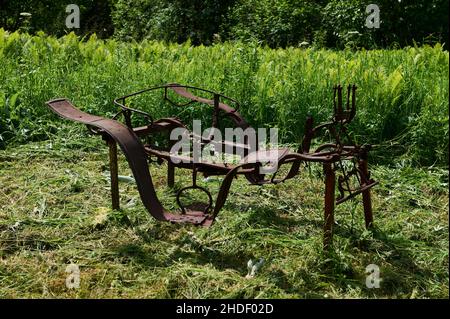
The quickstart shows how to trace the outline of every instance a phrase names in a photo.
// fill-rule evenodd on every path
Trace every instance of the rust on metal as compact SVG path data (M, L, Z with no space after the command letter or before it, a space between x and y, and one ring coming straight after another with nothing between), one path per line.
M109 147L112 207L119 210L119 195L117 153L117 144L121 148L133 173L142 202L151 215L158 220L176 223L187 223L204 226L210 226L225 203L233 181L237 176L242 175L253 185L275 184L297 176L302 164L321 163L325 177L324 204L324 246L329 247L332 242L335 206L362 194L366 228L373 226L373 221L370 190L377 182L371 179L367 161L370 145L356 145L351 139L347 131L347 126L356 115L356 85L347 86L347 100L344 108L343 102L342 85L334 86L333 116L330 121L315 126L312 116L306 119L304 135L297 152L286 148L267 150L260 150L249 144L247 140L236 142L223 140L216 141L210 137L198 136L189 131L189 138L200 143L202 148L210 142L219 149L240 150L244 156L238 163L206 161L197 162L189 155L172 154L170 150L172 143L167 147L162 147L152 142L156 134L164 133L169 134L175 128L188 128L178 117L168 117L155 120L149 113L127 106L127 100L151 91L161 90L163 100L176 107L182 108L193 103L207 104L212 108L212 122L211 127L218 128L223 119L229 118L237 128L246 129L251 127L238 111L240 105L236 100L212 91L192 86L171 83L164 85L150 88L117 98L114 102L121 110L111 119L91 115L79 110L67 99L57 99L47 102L48 106L61 117L87 125L90 131L103 137ZM165 209L159 200L150 173L148 164L153 158L159 163L167 162L167 182L169 187L175 187L175 169L188 169L192 174L192 185L181 188L176 195L176 200L180 208L179 212L171 212ZM223 177L215 202L209 190L197 184L197 176L200 172L206 177L218 175ZM182 193L192 190L206 194L207 202L196 202L186 205L181 201ZM331 142L322 144L312 150L312 141L325 132L331 137ZM260 168L268 163L277 163L273 175L261 173ZM140 116L147 125L137 127L133 126L132 116ZM281 177L277 176L282 165L290 165L287 174ZM208 94L211 98L197 96L192 91ZM172 96L187 100L185 103L176 102ZM124 123L119 122L119 116L123 117ZM224 100L233 105L224 104ZM337 187L338 196L334 196Z

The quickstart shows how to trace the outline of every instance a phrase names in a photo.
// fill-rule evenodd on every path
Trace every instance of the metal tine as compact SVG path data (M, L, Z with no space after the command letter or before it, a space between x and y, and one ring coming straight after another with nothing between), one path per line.
M346 110L349 111L350 109L350 100L351 96L350 95L351 85L349 84L347 88L347 99Z
M192 174L192 181L193 187L197 187L197 169L195 165L193 165Z
M339 83L338 88L338 114L341 115L343 111L342 106L342 87Z
M337 85L333 86L333 93L334 91L333 102L334 114L336 115L337 110L336 105L336 96L337 86L335 86Z
M352 99L351 114L350 118L353 119L353 118L356 114L356 93L357 87L358 86L354 85L352 87Z

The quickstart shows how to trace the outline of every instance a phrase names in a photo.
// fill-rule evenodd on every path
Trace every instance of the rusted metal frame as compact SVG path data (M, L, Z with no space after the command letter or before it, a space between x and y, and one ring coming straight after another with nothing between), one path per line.
M348 200L353 198L362 193L363 195L363 204L364 202L364 195L365 193L369 193L369 198L368 202L371 203L370 198L370 188L371 188L379 183L377 181L373 181L372 183L362 186L361 188L354 191L352 193L345 197L340 198L336 200L336 205L338 205ZM373 219L371 210L372 209L368 210L367 214L365 213L367 216L366 226L372 223ZM364 210L366 213L366 208L364 205Z
M201 186L197 185L197 170L195 166L195 164L192 170L192 185L187 187L182 188L177 192L176 197L176 201L182 212L182 214L186 214L187 213L186 209L187 209L181 202L180 198L182 193L186 191L187 190L192 189L199 190L207 194L208 198L208 203L202 210L202 211L205 215L209 214L209 212L213 204L213 202L211 194L208 190Z
M167 161L167 184L169 188L173 188L175 184L175 168L176 166L171 162L173 161Z
M309 153L310 151L311 143L312 139L316 137L318 133L321 129L330 127L335 125L335 123L333 122L329 122L323 123L315 127L313 127L313 125L314 121L312 117L308 117L306 123L304 136L302 141L301 146L298 151L298 153Z
M327 153L328 152L321 152L323 149L330 148L338 149L338 145L334 143L326 143L318 146L314 153L309 153L312 155L318 154L323 155ZM345 154L356 154L359 150L360 149L356 146L350 145L343 145L342 148L342 152L341 150L340 156L345 156ZM337 151L329 151L329 153L334 153Z
M352 105L350 111L350 113L348 121L349 123L355 117L356 113L356 93L357 87L358 86L354 85L352 87ZM350 91L348 94L350 95Z
M112 209L119 210L120 208L119 185L118 180L118 169L117 148L117 144L113 139L108 136L104 135L106 141L108 145L109 151L109 161L110 177L111 193Z
M322 156L313 156L310 154L294 153L290 153L285 156L288 160L289 158L296 159L297 159L301 161L315 162L328 163L333 163L339 160L339 154L334 154Z
M300 153L290 153L283 157L279 162L279 167L283 166L281 165L292 163L292 165L289 171L285 177L281 179L275 179L277 172L273 174L271 181L275 183L280 183L292 178L298 175L299 168L302 163L315 162L333 162L337 160L336 153L330 153L332 152L324 154L316 154L312 153L308 154Z
M278 161L278 169L284 164L293 163L288 173L284 178L276 180L276 173L273 174L271 180L265 180L263 175L259 174L257 170L251 174L247 174L246 177L249 182L254 185L260 185L274 183L280 183L288 179L295 177L298 173L299 168L301 163L313 162L322 163L333 163L339 160L339 154L334 154L322 156L311 156L311 154L295 153L289 153L282 156ZM262 179L257 177L262 176Z
M212 128L218 128L219 121L218 116L219 118L219 104L220 102L219 98L220 98L218 94L215 93L214 96L213 117L212 120Z
M155 193L146 161L147 156L152 154L158 157L167 159L169 166L172 161L165 154L143 146L138 142L137 135L142 136L183 124L175 119L161 119L155 126L150 116L150 125L144 128L137 128L127 131L116 122L87 114L75 109L69 102L63 99L55 100L48 103L54 111L64 117L86 124L89 128L98 127L94 131L110 138L112 142L107 142L110 148L111 186L113 205L118 207L118 188L114 187L119 183L113 176L117 176L117 153L116 142L120 145L126 156L135 177L142 200L147 209L156 219L174 222L187 222L199 225L207 226L211 224L226 200L233 178L240 174L245 175L249 181L257 183L276 183L281 182L296 175L302 162L319 162L323 164L325 175L325 203L324 246L328 247L331 243L334 214L336 177L333 168L334 163L347 159L358 158L357 178L361 177L360 183L361 187L345 198L338 198L336 205L362 192L366 227L371 227L373 220L370 193L370 188L376 184L370 177L367 167L367 151L366 147L340 145L339 136L341 132L346 133L344 125L351 121L354 115L355 107L355 85L352 89L352 106L350 110L350 86L348 87L346 112L342 107L342 86L335 89L334 108L335 112L334 120L311 129L313 122L312 118L308 118L304 137L299 153L290 153L279 157L279 167L287 163L293 163L289 172L284 179L275 179L276 172L270 180L264 181L264 175L258 174L259 163L246 163L235 166L201 164L183 163L179 167L193 169L193 187L203 189L208 195L210 203L199 210L189 210L189 214L181 215L175 215L164 210ZM220 94L214 95L214 100L209 100L197 97L185 90L177 91L173 88L191 88L215 94L211 91L195 87L173 84L143 90L115 100L116 104L121 105L122 109L121 113L125 116L127 125L131 128L131 113L135 112L146 117L147 113L126 107L125 99L152 89L164 88L166 98L168 87L180 95L197 102L214 105L213 126L217 126L218 109L224 111L227 116L234 115L235 124L246 124L242 117L228 106L219 102ZM219 191L213 213L207 214L212 205L211 196L209 192L196 185L196 173L202 171L205 175L209 174L226 175ZM309 153L311 139L315 136L319 129L329 127L333 136L337 139L338 144L323 144L313 153ZM327 147L335 148L335 151L320 152ZM168 183L171 183L170 169L168 166ZM183 207L179 202L182 212L188 213ZM143 183L147 175L149 183ZM339 97L336 106L336 92ZM340 126L340 130L336 132L336 126ZM145 158L143 163L140 158Z
M325 185L324 208L324 230L323 245L325 249L329 249L332 244L333 231L334 219L335 191L335 174L331 163L324 163L323 166L325 178Z
M305 123L305 129L302 142L301 143L297 152L298 153L309 153L312 137L313 139L314 130L313 132L314 126L314 120L312 116L308 116Z
M185 103L176 103L168 98L166 98L164 99L172 105L176 107L185 107L197 102L197 101L192 100Z
M372 207L370 189L372 187L367 187L369 188L362 190L363 204L365 220L365 224L366 228L371 228L373 225L373 220ZM366 150L363 151L360 158L358 163L358 167L362 174L361 178L363 183L368 183L372 182L373 186L378 182L373 182L370 178L370 172L368 171L367 154Z
M214 100L210 100L198 97L187 91L182 92L180 91L176 91L176 88L186 89L187 88L201 91L213 94L214 98L222 98L230 101L236 105L236 107L232 108L225 104L219 102L215 107L217 117L218 115L218 109L222 110L225 113L224 116L230 117L238 127L245 129L250 126L237 111L240 105L236 100L222 94L208 90L192 86L176 84L168 84L161 86L157 86L142 90L120 97L114 100L114 104L119 106L126 112L123 114L128 114L126 121L127 126L131 128L130 112L136 113L148 117L151 124L153 122L153 118L147 113L126 106L125 101L128 98L150 91L160 89L164 89L164 99L169 100L167 94L167 89L172 89L176 93L184 97L197 102L215 105ZM189 102L185 105L191 104Z
M327 151L323 152L317 151L314 153L310 153L309 155L314 157L319 156L329 156L334 154L338 154L341 158L345 158L349 157L350 158L355 156L353 152L345 151L341 151L338 149L331 151Z
M369 180L371 181L361 183L361 187L357 189L351 190L347 183L347 186L351 194L345 197L339 198L336 201L336 205L340 204L352 198L361 193L367 192L371 187L375 186L378 182ZM285 164L292 163L306 163L310 161L310 159L299 160L299 157L294 154L289 154L282 158L279 163L279 167ZM320 159L313 162L328 163L341 163L342 157L333 156L335 157L325 159L325 162L323 157ZM272 175L272 180L274 184L283 182L287 180L296 176L297 175L290 172L282 179L275 179L276 173ZM362 162L360 159L359 163L362 163L363 166L358 169L359 175L368 174L364 172L364 165L366 165L365 169L367 173L367 161ZM366 203L370 201L370 197L369 199ZM368 215L371 215L369 211Z
M177 127L181 127L186 128L183 123L175 119L171 118L166 118L153 122L150 126L142 128L136 128L132 130L139 136L149 136L153 133L158 132L169 131ZM169 159L167 162L167 183L168 187L173 188L175 184L175 165ZM171 146L173 146L173 141L171 141ZM150 144L146 146L150 149ZM157 147L152 145L152 149Z
M119 106L124 109L128 109L124 102L126 99L134 96L139 95L143 93L160 89L163 89L168 87L167 83L166 85L155 86L151 87L141 90L122 96L115 99L112 101L118 106ZM118 102L121 101L122 101L122 103Z
M131 120L131 116L134 114L136 114L144 117L148 122L149 123L148 126L151 126L153 122L154 121L152 116L149 113L138 110L131 108L128 107L124 112L126 125L130 128L132 129L133 128Z
M333 121L343 124L349 123L353 119L356 114L356 91L357 87L354 85L348 85L347 89L347 93L346 110L344 111L342 104L342 91L343 87L341 85L333 86L334 94L334 98L333 96L334 104L333 103L334 114ZM352 104L350 108L350 98L352 100ZM337 107L336 104L336 92L337 94Z
M177 127L181 127L186 128L184 124L177 120L173 118L164 118L153 122L150 126L134 128L133 131L139 136L149 136L153 133L167 131L169 131ZM175 165L169 159L167 162L167 183L168 187L173 188L175 184ZM157 147L152 145L152 149ZM171 147L173 144L171 142Z
M165 210L157 197L147 163L147 158L144 149L133 131L126 126L116 121L107 119L100 117L87 114L77 109L66 99L56 99L47 103L56 113L65 118L86 124L92 125L102 129L107 134L118 143L126 157L136 182L141 199L144 205L153 217L158 220L170 220L174 219L173 215ZM205 219L199 219L199 224Z
M236 105L237 105L237 108L234 108L234 112L238 112L237 111L240 105L240 103L236 100L232 98L222 94L209 90L206 89L193 86L177 84L175 83L170 83L172 84L168 84L157 86L152 87L141 90L122 96L118 98L114 99L114 103L124 109L130 109L123 103L119 103L120 100L124 101L125 99L151 91L157 90L160 89L177 88L181 88L192 89L201 91L212 94L212 95L217 94L222 98L223 98L232 102Z
M235 123L238 127L245 128L249 127L248 125L241 115L237 112L240 106L240 104L236 100L222 94L218 93L212 91L190 86L182 85L172 85L170 88L177 94L183 97L191 100L197 102L215 106L216 109L219 109L225 113L224 116L230 117ZM190 88L201 91L207 92L213 95L213 100L207 99L193 95L192 93L186 90L186 88ZM235 106L235 108L232 108L226 104L218 102L217 105L215 100L221 99L220 98L228 100L232 102Z
M255 184L265 183L276 184L281 183L296 176L298 173L299 167L301 163L308 162L333 163L339 159L334 155L328 155L320 157L316 156L311 156L306 154L296 153L288 153L280 158L277 163L278 167L276 172L272 174L270 180L265 180L256 182ZM282 165L288 164L291 163L292 165L287 174L283 178L275 179Z
M199 173L202 173L205 177L208 176L222 176L226 174L236 166L237 165L226 165L228 166L222 165L223 166L218 165L202 163L198 163L196 166ZM184 163L183 162L179 163L173 164L176 168L192 170L194 163Z
M214 96L214 112L213 123L213 127L217 127L218 121L218 117L219 105L221 104L219 101L219 97L223 95L221 95L216 93ZM244 153L248 153L249 152L248 147L249 146L237 144L239 143L231 143L233 146L234 150L239 148L241 146L244 151ZM226 141L214 141L212 142L216 145L220 145L220 148L224 148L219 144L226 144L224 145L231 144ZM150 134L150 127L146 129L144 128L139 128L139 134L144 134L144 132L149 132ZM210 139L204 139L202 136L202 143L205 143L205 141L210 141ZM168 86L164 88L166 92L168 87L169 88L173 88L175 86ZM180 85L176 87L186 87ZM241 118L240 119L242 124L243 119ZM208 90L207 90L209 92L213 92ZM244 156L246 155L248 154L244 154ZM135 131L137 131L136 128ZM166 97L166 93L165 94Z
M230 165L224 166L226 165L216 163L206 162L198 163L194 163L193 158L191 157L171 154L166 151L159 151L152 148L144 145L144 149L148 156L154 156L159 157L167 161L173 161L173 166L180 168L188 168L192 169L194 164L197 164L197 168L200 172L204 172L209 169L212 171L218 171L227 172L235 166Z
M173 85L169 87L177 94L185 98L193 101L210 105L214 106L216 102L215 103L215 98L230 100L235 106L235 108L232 108L226 104L218 102L216 107L225 113L224 116L230 117L234 121L235 125L244 129L249 127L248 123L244 119L238 112L240 105L237 101L225 95L208 90L203 89L195 87L183 85ZM213 100L208 99L200 97L194 95L190 92L185 89L190 88L206 92L213 94L214 98Z
M210 138L205 138L199 135L192 133L192 137L198 138L196 139L201 139L203 144L204 143L208 144L210 143L214 145L214 146L218 145L222 145L219 147L226 150L228 145L228 147L232 147L232 152L237 152L237 150L243 150L243 151L248 153L251 147L247 144L241 143L236 143L231 141L223 140L218 141ZM248 154L244 154L245 157Z
M346 174L344 173L338 177L338 181L337 186L338 189L340 194L337 198L337 202L346 197L345 194L347 192L349 193L348 198L352 198L354 193L357 192L358 189L351 189L349 182L350 177L355 175L355 173L353 170ZM345 183L347 187L345 188L343 184ZM339 168L335 168L336 172ZM360 189L361 187L358 188Z
M342 187L342 182L345 182L347 187L347 191L352 195L352 190L350 186L350 182L349 181L350 175L348 175L346 171L344 166L342 162L342 158L340 157L338 162L337 162L340 168L343 175L343 177L341 176L340 175L339 186Z
M166 86L155 86L157 87L153 87L142 90L123 96L120 97L113 100L113 103L121 108L125 117L125 120L128 127L132 128L131 119L131 114L137 114L143 116L148 120L150 124L153 123L153 118L149 113L126 106L126 99L143 93L145 92L163 88Z
M208 227L212 222L213 222L222 208L226 201L228 197L230 188L233 180L235 179L237 175L243 174L247 174L257 170L257 166L253 164L249 164L245 163L234 167L227 172L221 184L214 206L214 208L211 214L209 212L212 206L212 198L210 192L196 184L196 175L197 171L194 167L193 186L186 187L180 190L177 195L177 202L180 207L185 214L186 210L181 203L179 199L180 194L184 191L188 189L199 189L204 192L208 195L209 202L205 208L204 207L204 212L207 216L205 220Z
M223 94L219 93L206 89L193 86L192 86L173 83L166 86L170 89L171 89L178 94L185 97L186 98L190 99L194 99L195 101L212 105L214 104L214 100L205 99L205 98L198 97L187 91L185 92L190 93L191 97L188 97L182 94L180 94L180 91L175 91L176 88L192 89L208 93L212 95L213 96L218 95L219 97L220 98L228 100L237 106L232 110L232 112L236 112L238 111L240 107L240 103L236 100Z
M244 175L249 174L258 170L257 165L252 163L244 163L246 164L237 165L226 174L223 180L217 196L214 208L212 215L212 218L215 219L225 203L226 199L227 199L232 182L237 175Z
M120 115L124 115L125 110L122 109L114 115L113 116L111 119L116 120L118 120L118 118Z
M187 127L182 123L174 118L162 118L164 119L159 119L155 121L150 125L146 126L136 127L133 128L134 133L138 136L144 136L149 135L160 132L166 131L170 131L176 127L185 128L187 131Z
M347 189L352 193L348 196L336 199L336 204L339 204L363 192L377 184L378 183L367 179L365 182L361 181L361 188L355 189L350 189L350 187L347 183ZM326 162L339 163L342 170L342 163L343 157L335 153L328 153L325 155L324 153L319 159L315 156L316 154L305 155L308 156L314 156L316 162ZM311 158L306 157L302 160L295 154L288 154L279 161L279 167L285 164L298 162L298 163L311 161ZM275 180L274 178L276 174L272 175L272 179L274 183L279 183L296 176L297 175L290 172L282 179ZM360 176L365 176L366 173L360 168L358 168L358 172ZM364 167L367 173L367 161L364 161L366 166ZM348 160L354 158L353 154ZM360 178L361 177L356 176L359 182ZM358 161L361 163L361 160Z
M342 105L342 87L343 86L339 85L337 87L337 93L338 101L337 110L336 114L342 114L343 110Z
M288 173L282 178L275 179L279 171L283 164L286 164L286 162L282 160L278 163L278 168L276 172L272 174L270 181L271 184L276 184L281 183L296 176L298 173L298 169L299 171L301 161L297 160L292 161L291 167ZM295 167L299 166L298 167L298 168Z

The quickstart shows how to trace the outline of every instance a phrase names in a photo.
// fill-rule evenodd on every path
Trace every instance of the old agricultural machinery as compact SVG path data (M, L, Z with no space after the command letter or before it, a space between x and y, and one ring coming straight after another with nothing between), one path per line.
M236 100L209 90L186 85L174 84L167 84L150 88L121 97L113 101L121 110L111 119L85 113L76 108L69 100L62 98L47 102L48 106L61 117L85 124L92 133L101 135L109 147L112 207L118 210L119 202L117 143L123 152L133 173L142 202L150 214L159 221L166 221L174 223L187 223L202 226L211 226L226 201L232 182L237 176L243 175L251 185L276 184L295 177L299 173L302 164L318 163L322 165L325 178L324 205L324 247L329 246L332 239L335 207L361 193L366 227L370 227L373 221L370 190L377 182L371 179L368 167L368 153L371 145L355 145L348 133L348 125L356 115L356 86L348 86L346 104L343 105L343 88L339 85L334 87L333 115L330 121L315 126L312 116L306 119L305 132L298 149L293 151L288 148L261 149L246 139L239 142L224 139L219 141L194 133L177 117L167 117L154 120L152 115L129 105L129 100L152 91L162 91L161 98L175 108L181 110L192 104L205 104L211 112L211 127L216 128L225 120L244 131L252 128L239 113L239 104ZM192 154L172 153L173 141L166 146L155 143L153 137L162 133L169 135L175 129L185 129L187 138L202 149L213 142L216 150L226 153L239 151L242 155L240 160L229 163L225 161L196 160ZM167 185L173 187L175 179L175 169L189 170L192 174L192 184L177 191L176 198L180 210L174 213L164 208L157 196L148 165L151 159L167 163ZM207 189L196 184L198 172L208 176L224 176L215 201ZM195 202L185 206L179 198L187 189L205 193L209 199L205 202ZM314 147L313 140L325 133L330 137L330 141ZM276 168L274 174L265 174L261 167L268 164ZM133 126L133 117L140 117L144 125ZM288 169L282 178L278 176L279 169L286 165ZM121 116L123 123L118 120Z

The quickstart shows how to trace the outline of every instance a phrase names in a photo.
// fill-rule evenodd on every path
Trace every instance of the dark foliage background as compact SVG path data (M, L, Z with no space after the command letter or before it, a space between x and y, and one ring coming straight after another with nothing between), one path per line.
M236 39L256 41L271 47L280 47L306 45L313 45L319 47L337 47L376 48L440 42L447 44L449 35L448 4L447 0L287 0L100 0L77 0L81 13L81 27L74 32L83 35L95 33L102 38L113 36L122 40L132 40L153 39L180 43L189 40L195 45L203 44L208 45L215 42ZM41 30L49 34L60 36L71 31L65 28L65 24L67 0L0 0L0 27L13 31L20 29L33 33ZM369 3L375 3L380 7L381 25L380 29L369 29L365 27L365 20L368 15L364 10ZM32 16L23 16L24 11Z

